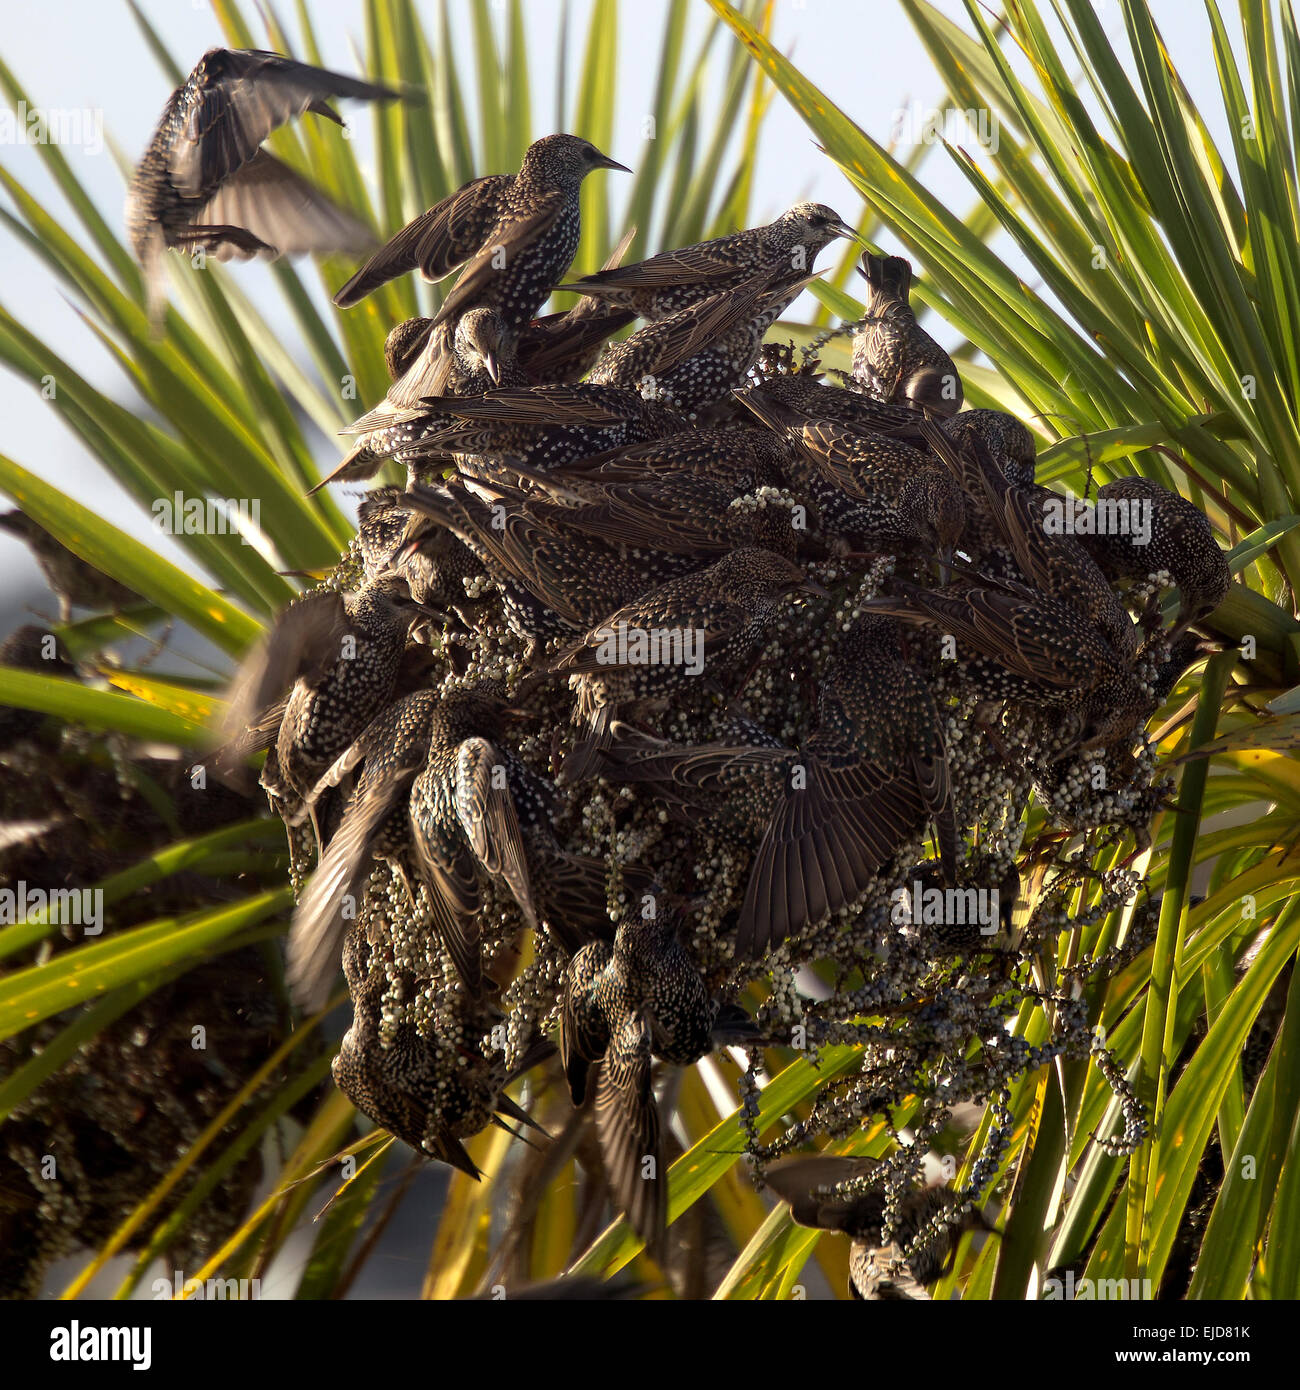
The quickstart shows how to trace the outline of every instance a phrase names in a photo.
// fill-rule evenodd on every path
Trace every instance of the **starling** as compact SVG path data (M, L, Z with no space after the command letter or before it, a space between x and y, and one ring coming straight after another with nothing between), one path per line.
M1069 713L1079 722L1076 744L1087 748L1129 736L1150 707L1150 697L1133 671L1132 659L1116 651L1078 608L1013 581L933 591L894 579L895 596L869 600L865 607L919 625L932 625L957 640L956 656L966 661L968 679L987 699L1008 699ZM990 660L971 663L971 653Z
M399 322L386 336L384 350L386 368L391 382L397 383L426 347L433 326L431 317L418 316Z
M1012 485L1026 489L1034 483L1037 449L1033 434L1021 421L1009 413L988 409L969 409L961 411L942 422L943 431L961 448L967 448L972 434L977 435L988 449L995 463Z
M994 936L1011 933L1014 911L1021 894L1021 879L1014 860L994 861L976 852L962 862L953 884L945 884L939 863L930 859L905 871L899 886L904 896L902 922L922 941L935 958L990 947ZM944 895L944 911L935 915L927 911L927 896L931 891L955 887L958 897ZM996 913L996 921L984 920ZM913 910L920 905L920 917Z
M596 363L610 337L631 323L637 317L633 311L610 304L595 296L583 296L571 309L535 319L521 331L517 351L518 361L529 381L535 384L565 384L580 381ZM635 234L635 228L629 228L601 269L608 271L618 267Z
M612 345L593 368L588 381L594 385L625 387L666 402L691 417L728 395L732 388L741 384L753 364L768 328L814 277L788 275L751 281L694 303L668 317L653 322L621 342Z
M40 626L29 624L18 628L0 643L0 667L8 667L77 681L77 672L60 649L55 634ZM36 732L46 718L46 714L36 710L0 705L0 750L5 750Z
M967 1211L950 1221L940 1219L948 1212L956 1212L963 1205L960 1198L942 1186L909 1190L898 1202L892 1241L886 1242L882 1228L886 1213L886 1196L882 1187L863 1188L878 1175L880 1166L873 1160L820 1155L815 1157L794 1156L771 1163L763 1170L763 1182L788 1204L793 1220L802 1227L843 1232L851 1237L849 1295L863 1301L929 1300L926 1288L944 1273L963 1231L987 1226L980 1214Z
M949 561L963 533L966 513L961 487L944 466L902 439L888 435L867 435L830 420L805 420L761 391L750 392L742 397L751 410L794 445L794 459L804 467L791 469L798 481L804 484L821 512L824 529L863 549L912 547Z
M534 515L526 508L489 505L463 488L414 486L408 493L410 505L423 516L410 532L408 546L423 545L423 536L432 534L436 542L446 530L461 540L501 590L507 620L514 631L527 639L571 635L592 626L601 616L665 580L703 563L691 557L645 550L637 552L622 551L600 537L569 531Z
M582 1105L588 1093L590 1067L599 1064L594 1103L596 1128L610 1192L634 1231L654 1253L660 1248L667 1221L667 1166L651 1075L654 1057L681 1066L689 1066L714 1049L738 1040L757 1041L758 1034L735 1008L721 1014L691 956L678 939L679 916L650 895L642 908L625 916L616 929L613 943L595 942L583 948L567 965L560 1005L560 1054L574 1105Z
M70 622L73 607L103 611L109 609L115 611L141 601L140 596L100 571L65 546L31 517L17 508L0 515L0 528L19 538L27 545L59 603L61 621Z
M901 257L880 257L864 253L860 270L868 282L863 325L854 336L852 374L868 393L882 401L910 405L945 417L959 412L963 398L962 382L952 359L918 323L909 302L912 273L910 264Z
M856 620L839 639L820 694L818 728L801 750L753 743L680 747L645 741L611 753L610 779L666 783L671 798L745 803L762 838L752 864L736 936L736 955L755 957L830 913L848 907L871 885L879 869L929 821L936 825L945 875L951 881L956 869L957 834L942 726L933 697L919 674L900 657L896 625L870 614Z
M556 482L640 482L671 473L690 473L704 475L741 495L764 487L781 488L789 481L790 450L785 442L768 430L745 427L691 429L597 455L553 471Z
M666 318L703 299L776 274L808 274L819 251L838 237L856 238L855 231L827 206L800 202L771 224L678 249L666 251L631 266L605 270L561 287L604 299L650 321Z
M451 530L429 528L418 547L407 545L408 533L417 514L406 491L396 487L382 487L367 492L359 505L357 538L365 579L369 580L392 569L406 579L413 600L427 609L456 611L465 622L466 615L482 605L467 599L465 581L483 578L485 571L471 550Z
M1094 510L1095 530L1078 538L1108 579L1138 579L1165 570L1180 589L1180 604L1174 632L1207 618L1226 598L1231 582L1231 571L1205 514L1189 501L1148 478L1130 477L1109 482L1099 489Z
M962 449L953 448L944 433L932 427L931 439L972 495L982 493L994 530L1031 586L1081 611L1115 652L1129 660L1137 654L1139 631L1097 564L1077 537L1052 524L1052 511L1073 506L1072 501L1037 485L1017 486L1002 472L978 429L969 433Z
M716 684L731 685L743 678L787 595L800 591L825 597L825 590L807 580L797 566L778 554L760 549L740 549L703 569L676 577L613 612L578 641L556 654L545 674L567 674L578 691L577 716L587 726L584 738L566 761L562 776L572 782L586 777L598 753L608 747L610 723L620 703L665 697L687 676L707 674Z
M360 928L351 929L343 947L343 964L353 1003L353 1018L331 1067L335 1083L360 1112L423 1155L445 1162L477 1181L481 1174L461 1142L491 1123L505 1124L498 1116L533 1125L526 1113L504 1093L504 1087L541 1059L541 1050L532 1048L512 1074L502 1065L449 1041L421 1036L410 1018L400 1019L393 1028L385 1029L384 997L388 987L387 976Z
M231 690L226 727L227 744L217 756L220 764L228 764L274 746L274 765L264 770L264 782L273 795L305 798L319 778L377 714L392 693L410 625L421 611L411 596L406 581L395 575L381 575L350 594L320 588L294 600L277 618L273 631L246 660Z
M379 405L352 423L344 433L360 436L348 454L310 493L332 482L348 482L371 478L388 457L411 468L412 473L428 471L431 461L411 448L426 436L455 424L453 417L430 415L421 402L427 396L477 396L498 386L513 387L527 384L511 352L500 315L488 307L468 310L459 320L431 328L420 351L409 357L409 365Z
M162 307L162 254L165 249L205 248L220 260L264 254L361 252L375 240L363 221L339 207L304 178L260 147L277 127L308 111L343 124L327 99L393 100L400 92L260 51L212 49L202 57L183 85L173 92L132 180L126 201L126 222L134 251L145 272L152 318L157 319Z
M577 385L548 385L490 392L478 398L425 398L430 413L457 416L457 426L424 437L415 452L456 453L461 471L491 477L508 469L504 460L517 460L534 468L549 469L682 431L691 424L686 416L657 400L644 398L638 390L582 383Z
M734 393L737 399L772 428L788 428L802 421L829 420L863 434L896 436L918 447L927 446L917 412L908 407L876 400L864 393L825 383L812 372L800 371L767 377L760 383Z
M491 176L472 181L417 218L375 253L333 297L338 307L349 307L389 280L418 268L426 281L439 282L460 266L465 267L434 318L434 325L456 318L472 307L496 308L512 338L524 329L569 266L576 251L580 232L579 192L583 179L596 168L627 170L580 137L558 133L536 141L526 151L519 174Z

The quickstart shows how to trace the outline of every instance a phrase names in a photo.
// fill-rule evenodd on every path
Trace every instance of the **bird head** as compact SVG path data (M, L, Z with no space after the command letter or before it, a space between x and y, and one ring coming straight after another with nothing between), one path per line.
M823 204L811 202L801 202L788 210L778 221L783 228L794 235L797 244L805 246L810 253L808 259L835 239L841 237L858 240L856 230L842 219L834 210Z
M552 183L577 186L591 171L604 168L627 172L631 170L602 153L595 145L583 138L567 134L556 134L541 138L532 144L526 153L521 173Z

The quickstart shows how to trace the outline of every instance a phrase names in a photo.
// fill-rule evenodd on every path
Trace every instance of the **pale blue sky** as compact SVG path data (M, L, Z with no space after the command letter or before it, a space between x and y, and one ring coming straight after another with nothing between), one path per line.
M36 104L102 110L105 134L132 159L138 157L168 93L168 85L147 49L125 4L115 0L49 0L5 27L0 54ZM926 54L897 0L776 0L774 40L872 136L887 142L899 109L913 102L930 107L941 91ZM0 450L87 499L117 524L140 535L150 534L148 520L88 458L54 411L24 384L0 369ZM39 263L0 229L4 268L0 299L98 386L131 402L120 374ZM859 201L833 166L813 148L807 129L778 96L772 103L754 183L754 219L763 220L802 197L814 196L853 218ZM625 0L620 4L619 117L610 153L634 164L642 117L649 107L666 4L659 0ZM1154 0L1153 8L1184 80L1203 103L1216 138L1223 130L1208 29L1201 7L1182 0ZM223 37L206 0L141 0L143 9L179 61L187 66ZM557 0L526 0L536 131L545 130L552 110L561 6ZM354 72L363 35L362 0L307 0L328 65ZM66 152L75 170L115 224L120 222L123 183L111 154L73 147ZM17 542L0 535L1 611L35 601L47 608L35 569ZM974 198L942 150L932 151L924 173L929 185L963 211ZM34 150L5 146L0 160L43 198L52 190ZM576 0L570 7L570 82L574 77L593 0ZM1119 0L1095 0L1094 7L1107 23L1123 28ZM235 271L252 292L269 281L263 268L251 265ZM447 0L455 28L468 32L468 8L463 0ZM691 14L694 34L702 33L712 11L700 0ZM962 0L938 0L939 9L964 22ZM431 28L437 8L427 0L419 6ZM293 6L276 6L289 21ZM722 69L720 43L713 71Z

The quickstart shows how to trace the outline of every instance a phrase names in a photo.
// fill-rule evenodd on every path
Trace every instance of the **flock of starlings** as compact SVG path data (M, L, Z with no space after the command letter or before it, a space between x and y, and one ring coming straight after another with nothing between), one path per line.
M1194 629L1226 596L1230 571L1202 512L1139 477L1106 484L1097 499L1146 509L1146 539L1050 524L1069 501L1035 482L1035 436L1008 413L963 407L959 371L909 307L909 263L864 253L865 312L852 333L852 372L837 383L765 334L813 278L817 253L854 230L826 206L802 202L769 224L622 265L626 239L600 272L564 283L579 241L579 190L588 173L620 166L584 139L559 133L532 143L518 172L469 182L373 252L334 298L345 309L397 276L457 277L435 315L394 325L386 343L389 394L350 428L351 448L325 482L361 483L394 461L408 480L361 496L357 538L327 582L292 602L238 675L215 771L236 782L262 752L261 785L289 829L299 898L288 947L289 982L303 1010L325 1005L341 965L354 1011L332 1072L357 1109L420 1152L479 1176L462 1142L490 1123L539 1128L505 1087L557 1054L573 1105L590 1111L610 1201L659 1259L671 1258L666 1175L677 1142L661 1120L655 1085L719 1047L746 1048L742 1110L757 1178L788 1203L794 1221L851 1235L851 1293L860 1298L924 1298L963 1230L979 1223L1007 1136L996 1122L963 1188L924 1183L924 1160L952 1144L954 1106L1004 1102L1011 1079L1060 1055L1093 1055L1124 1105L1123 1149L1146 1132L1141 1110L1067 988L1031 982L1035 940L1062 925L1065 891L1089 871L1071 836L1138 834L1166 791L1142 728L1204 646ZM210 51L171 100L129 191L128 225L158 313L164 248L231 256L364 248L368 229L260 147L275 126L307 111L338 120L329 98L393 99L402 94L265 53ZM808 1116L765 1144L757 1122L765 1057L796 1045L861 1044L858 1066L827 1081ZM1026 921L1017 860L1028 798L1036 794L1063 846ZM881 1159L792 1152L822 1134L844 1146L880 1118L899 1142ZM1053 1036L1034 1048L1001 1026L1034 987L1052 1010ZM998 906L982 923L899 909L973 887ZM1131 898L1137 882L1124 868L1107 875L1098 912ZM554 291L579 296L566 312L537 316ZM1161 595L1178 588L1173 624L1162 623Z

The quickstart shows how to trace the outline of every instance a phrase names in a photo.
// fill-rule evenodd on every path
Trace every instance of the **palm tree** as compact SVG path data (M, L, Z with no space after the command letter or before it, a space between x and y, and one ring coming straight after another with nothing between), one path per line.
M920 155L902 162L858 128L768 40L769 7L708 0L717 14L698 53L688 49L686 0L667 4L653 112L657 134L635 176L624 225L638 228L628 258L747 225L754 149L773 93L790 102L862 197L862 235L904 247L921 271L914 296L954 329L969 404L1013 410L1039 435L1041 479L1076 490L1134 472L1178 489L1211 516L1239 582L1212 622L1222 650L1177 686L1153 728L1177 789L1151 821L1149 845L1091 834L1078 842L1092 871L1054 890L1063 928L1036 943L1037 998L1023 997L1012 1034L1040 1047L1072 991L1097 1047L1023 1068L934 1144L951 1159L953 1182L1002 1207L1000 1240L962 1240L936 1295L1041 1297L1054 1271L1148 1282L1201 1297L1295 1297L1300 1132L1290 1051L1300 1008L1286 1008L1300 928L1293 892L1299 782L1285 751L1295 743L1300 492L1296 159L1288 95L1300 66L1293 10L1245 6L1249 67L1240 70L1213 2L1209 6L1235 147L1219 152L1166 56L1144 0L1122 2L1136 85L1085 0L1057 5L1064 41L1053 41L1035 4L1019 0L998 25L974 2L964 30L923 0L902 0L956 106L996 118L997 146L953 153L976 195L967 217L951 214L919 181ZM292 265L273 267L297 336L278 337L231 273L176 273L163 335L151 335L139 271L54 144L40 152L71 213L55 215L3 168L8 225L72 297L125 373L123 401L96 391L28 327L0 308L0 358L36 388L52 376L60 417L145 512L172 494L263 499L259 545L204 531L176 537L205 579L194 578L18 462L0 456L0 489L77 554L141 600L55 629L82 680L0 668L0 702L47 714L41 758L10 770L3 814L24 834L49 836L15 778L47 773L57 803L105 808L121 783L133 815L103 813L91 838L110 931L67 945L40 909L0 929L0 1109L10 1136L77 1103L96 1067L131 1053L131 1035L160 1029L185 993L238 999L260 1027L223 1034L208 1106L177 1121L186 1144L80 1227L94 1251L69 1289L79 1293L115 1254L133 1255L117 1288L135 1291L158 1256L195 1277L261 1278L295 1231L310 1231L311 1254L291 1275L297 1297L334 1297L353 1286L418 1173L327 1084L330 1052L313 1017L290 1032L276 945L292 904L280 824L236 796L201 823L185 813L188 765L213 744L222 709L220 673L162 677L120 654L175 622L237 659L290 596L340 560L353 528L319 482L309 428L330 436L384 390L383 333L422 305L406 280L337 315ZM441 8L427 31L410 0L366 5L366 76L424 87L429 100L376 109L373 181L338 131L304 122L272 137L273 152L387 232L476 174L514 167L533 133L521 0L511 0L499 38L486 4L475 4L468 53ZM670 1173L670 1221L691 1222L726 1273L690 1270L686 1290L740 1298L789 1297L812 1261L842 1290L848 1243L800 1225L757 1194L740 1161L749 1143L812 1120L820 1099L863 1066L864 1047L843 1042L810 1057L772 1048L747 1075L725 1058L684 1072L672 1108L685 1149ZM529 1277L614 1274L644 1255L623 1221L599 1231L603 1199L574 1156L583 1141L542 1082L535 1099L558 1142L535 1152L494 1129L469 1144L483 1182L453 1172L431 1219L425 1295L464 1296L508 1262ZM604 146L613 121L618 9L596 5L564 125ZM848 365L831 319L858 320L849 252L815 291L824 307L811 323L778 325L773 337L818 345L824 367ZM577 269L594 269L618 235L603 185L589 180ZM912 1116L895 1112L829 1138L828 1152L882 1158ZM215 6L230 46L293 49L269 9L264 41L225 0ZM1149 896L1117 900L1103 874L1131 861ZM1034 271L1028 286L987 245L1000 227ZM723 101L712 122L703 116L707 64L721 64ZM132 13L170 82L183 74L133 4ZM1030 912L1050 899L1044 874L1026 873ZM331 259L316 266L322 286L337 287L351 267ZM253 1204L259 1154L272 1166L270 1192ZM1031 805L1024 843L1045 839L1045 813ZM304 6L301 59L321 61ZM1032 88L1006 56L1017 47L1031 59ZM27 96L3 64L0 81L11 104ZM1129 1146L1093 1142L1129 1121ZM1099 128L1078 95L1082 85L1105 115ZM0 1207L0 1231L31 1216ZM492 1219L515 1202L511 1236Z

